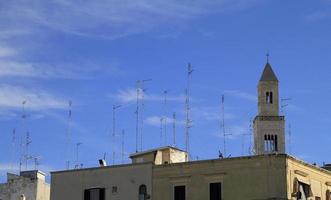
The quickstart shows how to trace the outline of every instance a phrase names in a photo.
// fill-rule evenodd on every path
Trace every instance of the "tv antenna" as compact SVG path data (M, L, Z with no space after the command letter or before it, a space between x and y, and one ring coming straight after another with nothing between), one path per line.
M167 98L168 90L164 90L163 92L164 96L164 118L163 116L164 120L164 135L165 145L167 145Z
M288 127L288 139L289 153L290 155L292 152L291 140L292 138L291 139L292 135L292 131L291 124L289 124Z
M293 99L289 98L282 98L281 101L281 113L285 114L285 108L289 106L289 103L287 103Z
M124 150L125 140L125 131L126 130L122 129L122 135L121 133L122 138L121 149L121 163L124 164L124 158L125 154Z
M123 105L113 105L112 113L113 115L113 125L112 129L113 127L112 134L112 157L113 165L115 164L116 152L115 153L116 138L116 134L117 136L116 131L116 110L120 108Z
M177 113L173 112L173 117L172 115L173 119L173 146L176 147L176 114Z
M150 81L153 79L147 79L143 80L139 80L137 81L136 96L136 112L135 110L136 118L136 152L138 152L139 134L140 136L140 151L142 151L143 145L143 132L144 118L143 120L144 115L144 111L145 107L144 98L146 89L145 87L145 83ZM141 107L140 105L141 103ZM140 130L140 134L139 132Z
M27 171L28 167L28 162L32 157L31 155L30 157L29 151L29 147L32 142L32 140L30 136L30 134L27 130L26 134L25 143L25 157L24 155L25 161L25 168Z
M191 112L190 103L190 95L191 91L190 90L191 78L193 71L191 64L189 63L187 67L187 80L186 97L185 104L186 110L185 108L186 114L185 132L185 151L187 152L188 156L189 158L190 156L190 129L192 126L192 121L190 117L190 110Z
M40 156L35 156L34 158L33 156L34 162L34 169L37 170L38 170L39 164L40 166L40 160L43 158Z
M226 134L225 125L225 105L224 107L225 101L225 97L226 96L222 95L221 100L221 126L220 126L222 134L223 134L223 156L226 157L227 157L226 140L228 135L229 136L233 134L227 133Z
M16 143L16 129L14 128L12 132L12 157L11 170L14 170L14 166L13 166L15 161Z
M76 162L75 169L77 169L81 166L83 165L81 164L79 164L79 148L83 143L82 142L78 142L77 144L76 142Z
M163 137L163 123L164 119L162 115L160 118L160 146L163 146L163 140L164 142Z
M67 123L66 134L67 142L67 152L66 169L68 170L70 167L70 161L72 154L71 142L72 136L71 130L72 116L72 102L70 99L68 102L68 116Z

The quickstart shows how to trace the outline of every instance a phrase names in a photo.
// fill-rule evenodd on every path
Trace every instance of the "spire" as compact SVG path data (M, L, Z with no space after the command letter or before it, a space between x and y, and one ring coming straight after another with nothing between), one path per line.
M269 62L268 60L265 66L264 70L260 79L260 81L277 81L278 83L278 80Z

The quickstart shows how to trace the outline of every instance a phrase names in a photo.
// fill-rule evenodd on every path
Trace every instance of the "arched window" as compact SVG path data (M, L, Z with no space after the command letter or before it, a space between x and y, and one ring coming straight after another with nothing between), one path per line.
M140 185L139 190L139 200L146 200L147 198L147 189L146 185L142 184L144 185Z

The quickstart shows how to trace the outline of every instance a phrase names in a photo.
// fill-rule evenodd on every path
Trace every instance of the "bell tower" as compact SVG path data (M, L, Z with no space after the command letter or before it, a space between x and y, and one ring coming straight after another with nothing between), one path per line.
M284 116L279 116L279 99L278 80L268 60L266 64L258 85L258 114L254 120L254 146L255 154L257 155L275 153L285 153L285 120Z

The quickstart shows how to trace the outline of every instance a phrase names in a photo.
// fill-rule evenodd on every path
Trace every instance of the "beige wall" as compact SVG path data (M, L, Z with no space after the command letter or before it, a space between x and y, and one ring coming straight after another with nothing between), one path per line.
M288 198L290 199L294 199L296 198L291 198L292 192L293 194L294 179L296 178L300 181L309 185L311 185L312 192L314 197L312 199L316 200L315 199L315 197L321 197L321 200L325 200L326 198L326 191L327 189L331 190L331 172L328 171L315 166L309 165L301 161L299 161L290 157L287 161L287 181ZM326 184L328 181L330 184Z
M209 199L209 183L216 182L222 182L223 200L241 200L279 198L287 198L286 183L286 155L269 155L267 156L244 157L219 160L201 161L168 165L155 166L153 172L153 200L173 200L173 187L177 185L186 185L188 200L204 200Z
M128 165L109 167L75 170L52 173L51 182L51 200L83 200L83 194L85 189L100 187L106 189L106 200L131 200L138 199L138 190L140 185L144 184L147 186L148 194L151 194L152 190L152 164L134 164L132 165ZM112 187L117 185L118 191L115 195L112 192Z

